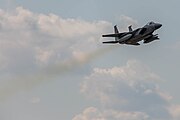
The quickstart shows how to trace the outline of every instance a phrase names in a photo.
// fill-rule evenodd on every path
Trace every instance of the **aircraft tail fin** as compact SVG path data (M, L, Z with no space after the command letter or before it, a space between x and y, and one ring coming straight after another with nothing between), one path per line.
M130 33L132 30L133 32L132 28L132 25L131 24L128 28Z
M114 27L114 33L116 34L120 33L119 32L116 24ZM118 41L118 37L115 37L115 41Z
M116 24L114 27L114 32L115 34L119 33L117 26Z

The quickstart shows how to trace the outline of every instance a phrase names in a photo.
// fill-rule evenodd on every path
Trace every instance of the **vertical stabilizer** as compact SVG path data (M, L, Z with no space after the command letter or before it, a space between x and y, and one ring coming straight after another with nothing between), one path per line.
M132 28L132 25L131 24L128 28L130 33L132 30L133 32Z
M119 32L116 24L114 27L114 33L116 34L120 33ZM115 41L118 41L118 37L115 37Z
M117 26L116 24L114 27L114 31L116 33L114 34L119 33Z

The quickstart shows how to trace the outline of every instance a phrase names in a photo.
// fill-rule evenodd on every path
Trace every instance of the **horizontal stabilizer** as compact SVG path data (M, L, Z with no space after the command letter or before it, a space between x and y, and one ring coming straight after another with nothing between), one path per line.
M106 35L102 35L102 37L118 37L118 34L108 34Z
M120 42L118 41L106 41L108 42L103 42L105 45L106 43L113 44Z
M110 34L102 35L102 37L119 37L124 34L126 33L117 33L115 34Z

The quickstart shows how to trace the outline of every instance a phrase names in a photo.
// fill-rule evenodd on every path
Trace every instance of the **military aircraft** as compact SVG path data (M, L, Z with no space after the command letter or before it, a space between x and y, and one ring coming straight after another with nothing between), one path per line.
M147 23L144 27L133 30L131 25L128 27L129 31L130 32L125 32L119 33L117 26L116 24L114 27L114 32L115 32L114 34L110 34L102 35L102 37L115 37L115 41L108 41L102 43L106 44L114 44L118 43L120 44L137 45L141 45L137 42L144 40L143 44L151 42L155 40L156 40L160 39L158 38L158 34L153 35L153 32L158 29L162 26L162 24L153 22L148 22L150 23Z

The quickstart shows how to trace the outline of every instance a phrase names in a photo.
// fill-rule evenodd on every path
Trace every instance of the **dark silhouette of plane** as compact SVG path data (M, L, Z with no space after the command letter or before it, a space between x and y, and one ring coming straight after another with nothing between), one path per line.
M114 27L114 32L115 32L114 34L110 34L102 35L102 37L115 37L115 41L108 41L102 43L106 44L114 44L118 43L120 44L137 45L141 45L137 42L144 40L143 44L144 43L148 43L159 39L158 36L158 34L153 35L153 32L158 29L163 25L158 23L153 22L149 22L149 23L144 26L144 27L133 30L131 25L128 27L129 31L130 32L125 32L119 33L118 29L116 25Z

